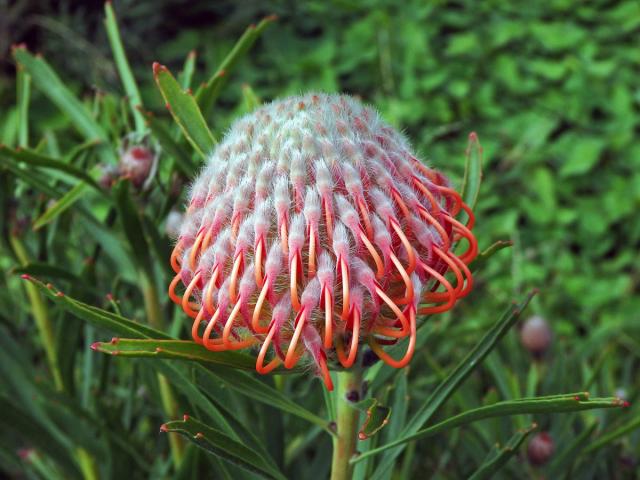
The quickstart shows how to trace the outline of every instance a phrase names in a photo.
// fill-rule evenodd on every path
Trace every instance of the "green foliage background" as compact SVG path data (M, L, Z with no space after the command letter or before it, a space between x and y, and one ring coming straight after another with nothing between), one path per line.
M150 64L156 60L179 72L188 51L198 52L194 86L209 78L247 25L272 12L280 16L233 71L212 114L206 119L219 138L234 118L248 110L242 91L245 83L264 101L309 90L349 92L378 107L385 119L406 132L423 159L461 183L467 134L476 130L484 148L484 174L475 232L483 248L500 239L514 241L514 247L496 254L478 278L476 290L451 313L433 320L432 338L416 356L410 370L409 411L429 394L435 384L469 349L510 301L534 286L541 290L526 313L545 316L555 333L553 346L542 362L535 365L512 331L447 406L449 413L501 398L588 390L594 395L620 394L633 403L638 401L640 354L640 218L640 50L640 5L634 1L551 2L346 0L302 2L115 2L123 40L147 109L163 114L162 100L154 84ZM0 38L30 42L29 49L41 52L72 90L90 102L97 91L105 98L99 117L114 145L128 132L117 97L123 93L102 24L103 6L17 2L7 8ZM121 365L121 376L109 373L102 358L89 368L78 360L87 356L86 343L105 336L83 331L68 346L79 351L66 367L81 379L83 366L111 376L98 390L105 426L132 437L144 464L156 452L166 460L166 440L155 441L157 428L166 418L148 398L158 394L127 389L151 370ZM430 471L442 478L464 478L496 441L505 442L516 426L523 427L530 419L518 416L516 421L490 420L475 427L412 444L395 473L396 477ZM4 192L3 237L21 221L25 242L33 257L82 275L84 258L93 254L78 230L63 245L55 230L72 231L72 215L63 215L48 232L34 235L29 226L47 202L19 183ZM48 376L21 284L11 272L17 261L5 242L0 257L3 272L0 312L5 355L15 349L27 376ZM635 478L640 458L640 438L637 429L573 461L573 478ZM31 147L44 137L48 155L65 154L83 140L68 120L39 90L31 91ZM603 432L638 420L638 406L622 411L534 417L557 441L558 454L597 420ZM134 274L112 264L97 264L86 302L106 305L104 294L114 292L125 315L142 317L142 302ZM15 75L7 44L1 46L6 57L0 82L0 142L11 146L18 142ZM290 476L305 471L305 457L320 472L326 472L327 438L295 436L305 429L293 426L287 441L305 442L287 468ZM320 387L301 380L287 383L284 390L314 412L321 410ZM13 455L19 446L3 437L2 469L38 475L38 469ZM170 179L166 171L160 177L161 187L144 199L160 232L166 210L161 203ZM508 463L505 478L535 477L546 472L530 468L521 457ZM403 380L388 371L390 401ZM92 154L83 160L86 169L104 159ZM106 205L92 203L99 218L106 218ZM588 434L582 447L598 441L597 433ZM67 319L66 328L80 330L81 323ZM151 468L166 473L168 467L161 462Z

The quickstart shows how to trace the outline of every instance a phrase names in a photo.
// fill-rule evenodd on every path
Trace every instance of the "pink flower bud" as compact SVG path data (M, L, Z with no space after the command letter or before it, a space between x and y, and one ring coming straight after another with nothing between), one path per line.
M134 186L139 189L148 187L155 173L157 160L157 154L146 146L139 145L135 145L127 148L121 153L119 165L120 174L124 177L129 178Z
M527 450L528 459L531 465L537 466L541 466L547 463L554 453L555 449L555 444L551 435L547 432L540 432L531 438Z
M552 331L546 320L543 317L535 315L526 320L522 326L520 333L520 338L523 345L530 353L536 357L541 357L548 349L552 341Z

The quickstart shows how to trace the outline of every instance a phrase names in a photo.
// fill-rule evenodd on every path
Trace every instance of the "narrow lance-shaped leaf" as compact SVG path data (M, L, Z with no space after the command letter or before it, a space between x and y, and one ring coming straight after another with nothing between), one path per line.
M201 365L196 366L195 371L201 375L208 376L214 381L221 381L240 393L263 403L268 404L304 419L321 427L329 432L327 421L306 409L274 388L258 380L247 373L221 365L209 363L209 369ZM46 285L42 282L25 274L23 278L31 282L50 299L82 320L103 329L106 329L119 335L141 339L172 339L165 333L160 331L99 308L91 306L70 297L56 289L51 285Z
M144 119L138 108L142 106L141 97L134 77L125 53L114 11L110 1L105 2L105 24L107 33L116 65L128 99L133 115L137 133L142 135L145 131L145 124Z
M229 54L225 58L211 78L200 88L196 91L196 99L205 116L209 114L226 81L229 77L229 73L239 60L244 56L267 26L278 18L274 14L263 19L257 25L250 25L237 42Z
M191 159L190 153L184 145L174 139L172 134L162 121L150 112L145 112L147 124L154 136L158 141L164 152L174 159L177 167L181 170L184 175L190 178L194 176L197 170Z
M126 357L149 357L161 359L175 359L222 365L249 371L255 370L255 360L248 355L233 351L213 352L192 341L184 340L133 339L115 338L109 342L97 342L92 345L92 349L99 352Z
M196 59L197 55L195 50L190 51L185 60L182 71L178 74L178 80L182 88L186 89L190 88L195 68Z
M116 184L113 190L119 218L126 236L132 249L133 255L133 263L138 265L142 270L152 275L152 262L145 234L137 207L132 200L129 191L129 181L123 180Z
M407 423L407 427L402 431L400 440L417 432L436 412L457 389L462 383L493 349L497 343L508 331L514 325L522 311L527 305L536 292L534 291L527 296L520 304L512 304L503 315L456 367L438 386ZM405 445L400 445L399 447L386 451L384 457L371 478L379 479L384 476L386 471L393 466L394 460L402 451Z
M182 421L174 421L168 422L161 426L161 432L179 433L198 446L224 460L265 478L286 479L286 477L256 452L218 430L212 428L186 415Z
M28 147L29 137L29 121L28 117L30 97L31 76L25 72L24 67L18 64L16 83L16 88L18 123L18 145L23 148Z
M209 129L194 97L190 92L185 92L170 72L166 67L156 62L153 66L154 77L157 85L160 90L167 107L170 111L174 119L181 128L185 136L199 154L204 157L212 151L215 145L215 139Z
M524 441L531 433L537 429L537 424L534 423L529 427L520 430L513 435L503 447L497 446L489 454L483 463L472 475L468 480L482 480L494 478L494 476L508 461L518 450Z
M411 441L431 437L441 432L487 418L499 417L523 414L543 414L569 412L607 408L619 408L625 406L624 402L615 397L599 398L590 399L586 396L567 394L527 399L529 398L501 402L476 408L462 413L431 426L364 453L352 461L357 462L369 456L375 455Z
M10 148L5 146L0 146L0 154L19 162L23 162L30 165L52 169L68 174L90 185L98 191L103 193L97 182L84 171L74 166L56 159L35 152L31 150L23 149L19 150Z
M71 207L76 202L80 199L85 192L87 183L78 183L78 184L53 203L43 214L34 221L32 229L37 230L51 222Z
M31 76L35 85L63 112L67 114L77 129L88 139L100 139L106 142L108 138L103 128L90 114L80 100L73 95L56 73L42 57L32 55L22 45L13 49L13 54L17 62L21 64Z

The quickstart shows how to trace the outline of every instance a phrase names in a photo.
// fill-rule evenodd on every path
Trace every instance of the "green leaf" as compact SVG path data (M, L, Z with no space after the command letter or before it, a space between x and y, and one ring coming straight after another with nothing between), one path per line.
M407 427L402 431L400 440L416 433L436 412L457 389L462 383L493 349L497 343L509 330L516 322L522 312L536 292L534 291L528 295L520 304L513 303L503 315L483 337L480 341L444 380L435 389L426 402L422 404L414 415L407 423ZM372 478L378 478L384 475L386 470L392 467L395 460L405 447L401 446L385 453L384 457L381 461Z
M42 57L32 55L23 47L16 47L12 52L17 62L22 65L31 76L35 85L63 112L68 115L74 125L89 140L99 139L107 142L108 138L103 128L90 114L80 100L75 97L56 73Z
M55 201L47 210L34 221L32 229L37 230L51 222L71 207L76 202L80 199L85 192L86 183L79 183L60 198Z
M161 428L162 432L179 433L198 446L228 462L266 478L287 479L277 468L256 452L218 430L208 426L186 415L182 421L172 421L164 424Z
M366 414L367 416L364 423L361 428L358 435L360 440L365 440L378 432L389 422L389 418L391 414L391 408L379 404L376 398L372 398L373 402L366 410Z
M195 69L196 57L197 55L195 50L190 51L185 60L182 71L178 74L178 80L182 88L186 89L190 88L193 76Z
M305 408L278 390L257 379L253 375L240 371L214 364L208 364L206 368L202 367L206 372L213 375L223 382L230 388L246 396L284 411L304 419L321 427L329 433L333 433L329 428L328 422Z
M482 268L491 257L499 251L503 249L508 248L513 246L513 241L509 240L510 241L499 240L494 243L487 248L483 251L473 260L469 266L470 270L474 272Z
M33 277L27 276L23 276L24 279L32 283L52 301L71 313L81 320L86 322L99 328L105 329L119 335L138 338L151 338L170 339L171 337L165 333L121 316L76 300L66 295L50 284L45 284Z
M251 87L251 86L247 84L242 84L242 92L244 103L245 110L249 113L261 106L262 102Z
M136 264L143 270L151 275L153 271L152 260L150 254L150 250L142 224L137 205L135 205L131 197L129 187L130 182L127 180L120 180L113 188L113 192L119 219L126 237L131 247L133 255L132 260L134 264Z
M547 470L551 478L559 478L562 472L572 471L570 467L576 460L581 452L585 447L589 438L590 438L598 426L598 421L593 421L590 425L586 426L574 439L559 452L553 456L552 461Z
M30 96L31 76L24 71L24 67L19 64L17 69L16 86L17 107L18 123L18 145L22 148L27 148L29 141L29 117L28 119Z
M560 176L565 177L584 174L590 171L598 161L602 152L606 145L604 141L600 138L584 137L586 138L577 137L571 144L570 149L563 160L562 165L559 172Z
M147 111L146 116L147 123L153 134L160 144L164 152L174 159L178 168L189 178L195 176L197 169L193 164L190 154L185 147L174 139L171 133L161 121L151 113Z
M245 372L230 369L226 365L208 363L208 369L198 364L194 370L201 375L210 376L225 383L229 387L249 397L297 416L322 427L325 431L330 432L327 421L306 409L276 389L262 382ZM139 339L171 339L168 335L160 331L109 312L73 299L57 290L51 285L46 285L35 278L26 276L25 280L30 281L50 299L80 319L99 328L106 329L116 334Z
M479 194L482 178L482 158L483 150L476 133L472 132L468 138L468 146L466 152L466 158L464 175L461 190L461 196L463 200L471 209L475 208Z
M213 149L216 143L214 138L206 123L195 99L190 92L185 92L166 67L156 62L153 66L154 77L157 85L160 90L167 107L187 138L194 148L202 157L206 157Z
M26 184L31 186L35 189L51 198L61 198L65 193L57 187L50 185L49 179L38 172L30 171L20 167L13 161L4 157L0 156L0 165L12 172L15 176L19 178Z
M45 263L37 262L32 262L25 265L11 269L9 272L13 274L43 276L50 278L55 278L70 281L74 283L80 283L80 277L69 271L59 267Z
M524 441L531 433L537 429L537 424L533 423L530 427L520 430L513 435L503 447L497 446L489 454L483 463L472 475L468 480L482 480L494 478L494 476L518 450Z
M92 349L99 352L126 357L149 357L161 359L174 359L215 364L250 371L255 370L255 359L251 356L234 351L228 351L216 352L208 350L203 346L192 341L184 340L133 339L125 339L121 338L106 342L97 342L92 345Z
M587 455L605 446L635 430L640 428L640 415L637 415L620 427L604 435L586 447L583 452L583 455ZM625 401L623 406L629 406Z
M84 171L74 166L56 159L39 154L31 150L23 149L17 150L4 146L0 146L0 154L19 162L23 162L26 164L41 167L48 168L68 174L92 186L102 194L102 190L96 181Z
M249 26L223 61L210 79L196 93L196 99L205 117L209 114L227 79L230 72L236 64L248 51L267 26L274 21L278 17L271 15L261 20L257 26L253 25Z
M145 130L145 124L144 119L138 108L142 106L141 97L134 77L125 53L115 15L111 2L107 1L104 6L106 15L105 24L109 41L116 65L128 99L133 115L137 133L144 134Z
M352 461L357 462L366 457L380 453L414 440L427 438L442 432L468 424L483 419L523 414L543 414L580 411L605 408L621 408L625 403L615 397L589 399L586 395L582 396L574 394L563 394L534 398L525 398L514 400L504 401L470 410L449 418L430 427L423 429L365 453Z

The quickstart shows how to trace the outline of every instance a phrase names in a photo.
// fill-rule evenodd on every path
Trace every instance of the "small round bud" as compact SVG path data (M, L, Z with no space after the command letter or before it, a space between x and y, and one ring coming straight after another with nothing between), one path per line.
M531 317L525 321L520 332L520 338L523 345L530 353L536 357L540 357L546 352L550 345L552 340L552 332L546 320L542 317L537 315Z
M155 173L157 156L152 150L147 147L139 145L127 147L121 154L119 166L121 175L130 179L133 185L137 188L145 188L149 184Z
M540 466L546 464L552 456L555 450L555 446L552 436L547 432L542 432L536 435L529 441L527 452L529 463L534 466Z

